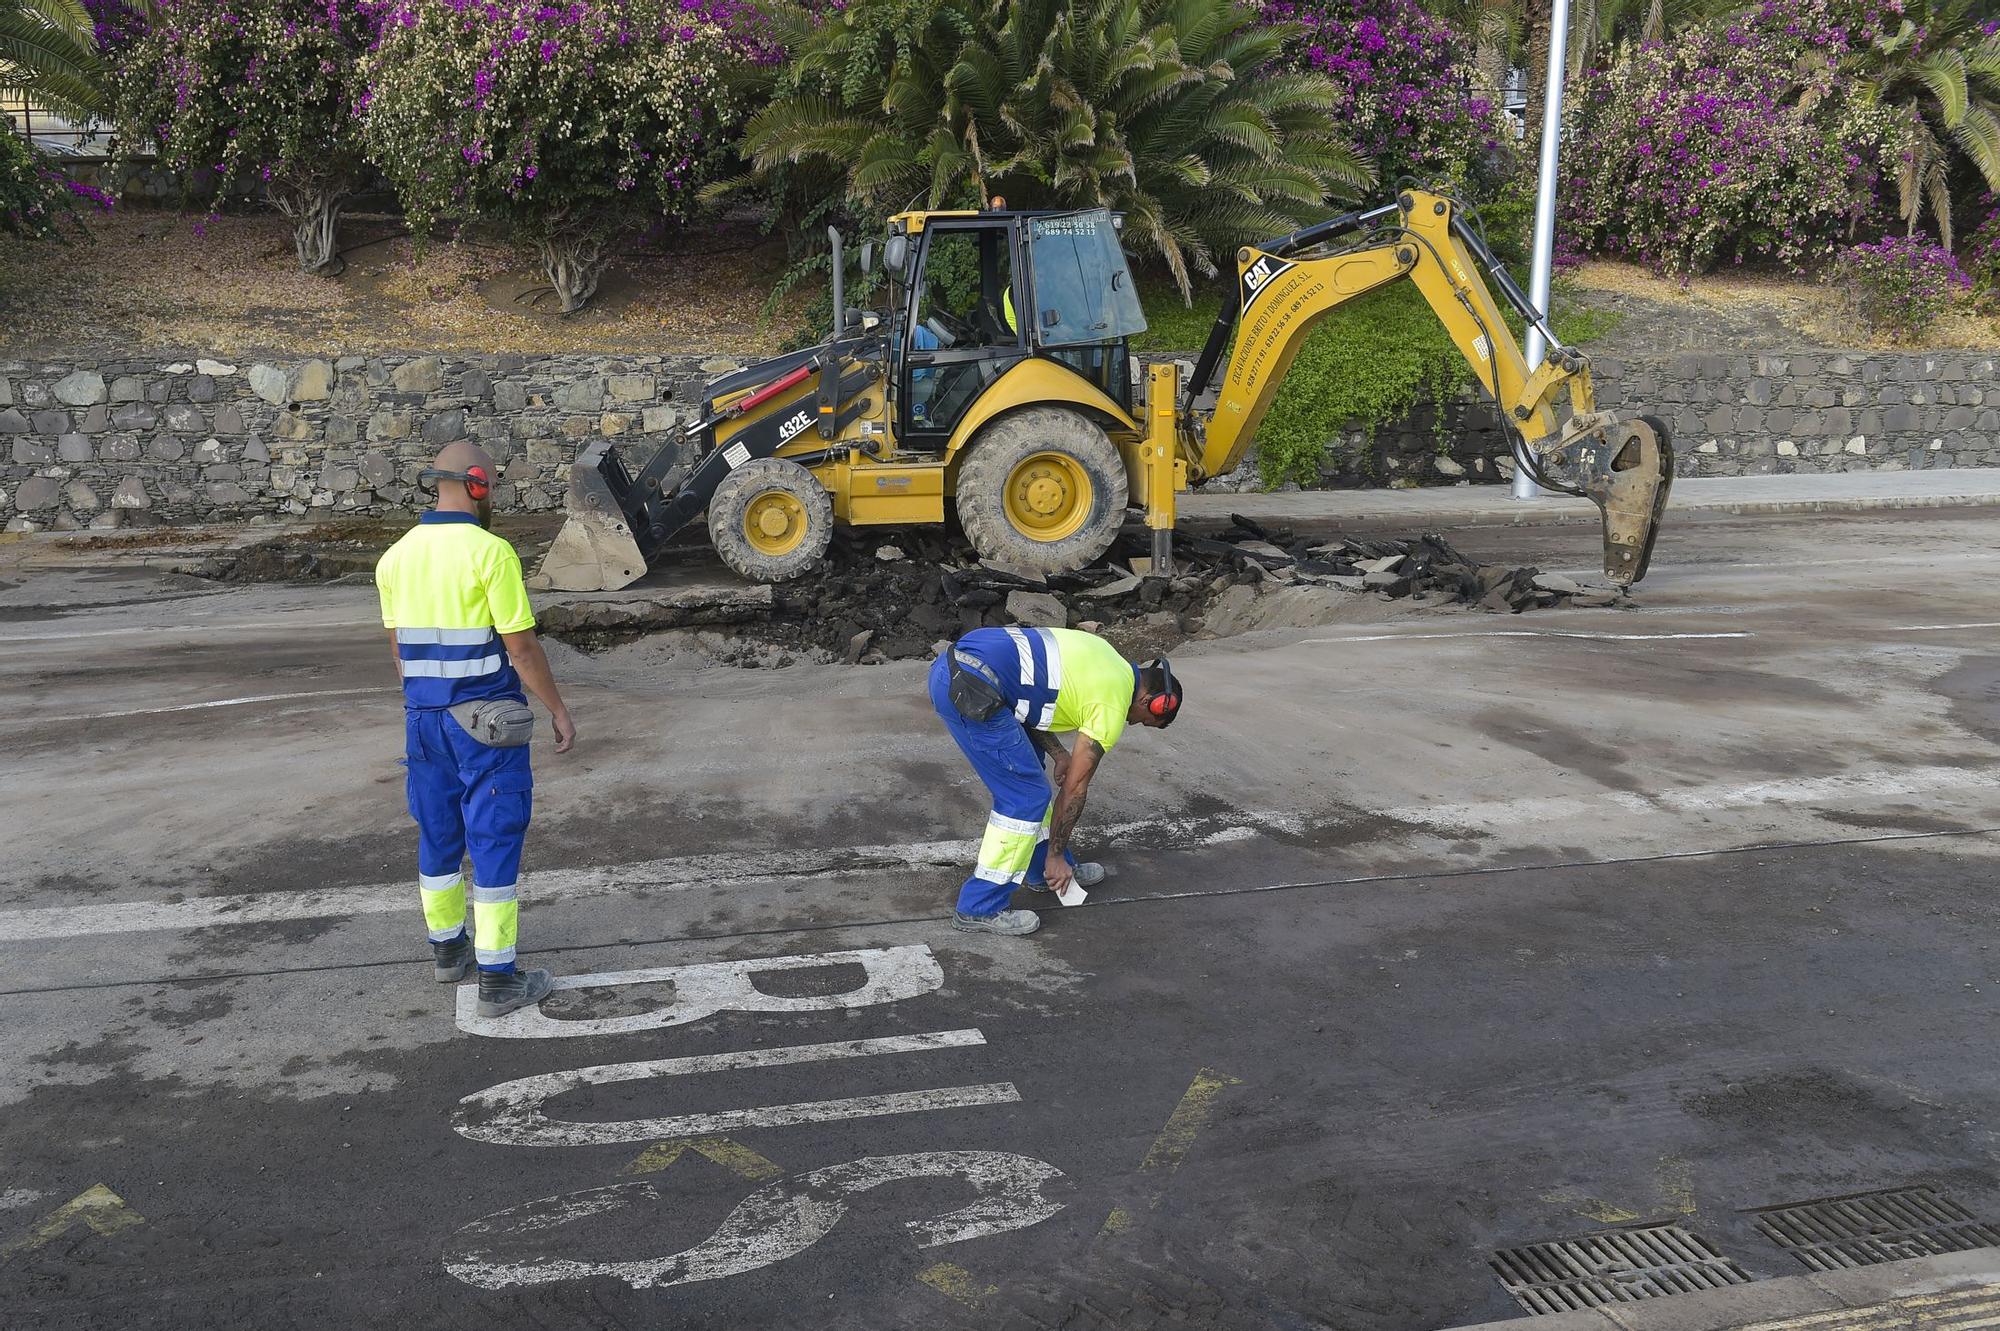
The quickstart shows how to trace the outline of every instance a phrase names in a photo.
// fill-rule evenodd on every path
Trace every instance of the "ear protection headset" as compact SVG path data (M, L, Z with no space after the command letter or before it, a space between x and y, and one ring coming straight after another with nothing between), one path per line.
M1182 699L1181 688L1166 657L1160 655L1145 666L1144 670L1158 670L1164 678L1164 688L1149 700L1144 705L1151 716L1162 719L1166 725L1177 715Z
M419 474L419 482L430 484L434 490L438 482L447 480L460 482L464 484L470 497L475 501L487 498L490 492L491 484L486 472L482 467L474 466L463 472L457 472L434 469L426 469Z

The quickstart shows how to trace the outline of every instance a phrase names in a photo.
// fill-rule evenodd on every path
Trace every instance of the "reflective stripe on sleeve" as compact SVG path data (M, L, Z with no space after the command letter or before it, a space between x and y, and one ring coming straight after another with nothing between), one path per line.
M1061 658L1053 632L1048 629L1035 629L1043 644L1046 672L1045 687L1052 693L1059 691L1062 683Z
M1005 631L1014 644L1018 657L1020 685L1024 690L1036 688L1040 683L1035 670L1032 651L1025 632L1017 627L1007 627Z
M1051 701L1043 706L1035 723L1035 728L1046 730L1050 728L1053 722L1055 707L1055 703Z

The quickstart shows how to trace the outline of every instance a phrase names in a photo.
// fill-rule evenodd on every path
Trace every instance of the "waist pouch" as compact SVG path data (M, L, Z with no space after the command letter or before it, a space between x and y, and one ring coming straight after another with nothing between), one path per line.
M478 742L490 747L509 748L527 745L532 737L534 718L533 712L525 702L508 699L486 699L456 705L447 710L468 734Z
M984 722L1007 710L1008 704L1004 694L986 666L976 658L952 648L948 658L950 664L949 697L955 709L968 720Z

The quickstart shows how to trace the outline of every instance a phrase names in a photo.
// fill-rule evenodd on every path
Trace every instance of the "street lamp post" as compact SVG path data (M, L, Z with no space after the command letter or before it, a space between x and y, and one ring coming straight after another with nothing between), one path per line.
M1529 293L1532 304L1546 316L1550 302L1562 103L1564 91L1569 0L1552 0L1548 65L1546 73L1543 120ZM1530 374L1543 362L1547 343L1538 327L1528 329L1524 354ZM1512 493L1515 499L1533 499L1543 493L1517 459Z

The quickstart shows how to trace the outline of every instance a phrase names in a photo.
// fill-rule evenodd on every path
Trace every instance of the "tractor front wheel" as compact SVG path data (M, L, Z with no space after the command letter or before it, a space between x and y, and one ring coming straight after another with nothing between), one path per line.
M1128 481L1123 459L1102 429L1081 414L1060 408L1036 407L1013 413L985 427L972 441L956 482L956 506L964 530L983 558L1044 573L1066 572L1086 567L1104 554L1124 524L1128 499Z
M808 469L787 459L767 458L749 461L731 471L718 485L709 503L707 517L711 543L728 567L754 581L772 583L798 578L819 566L831 538L833 518L830 495Z

